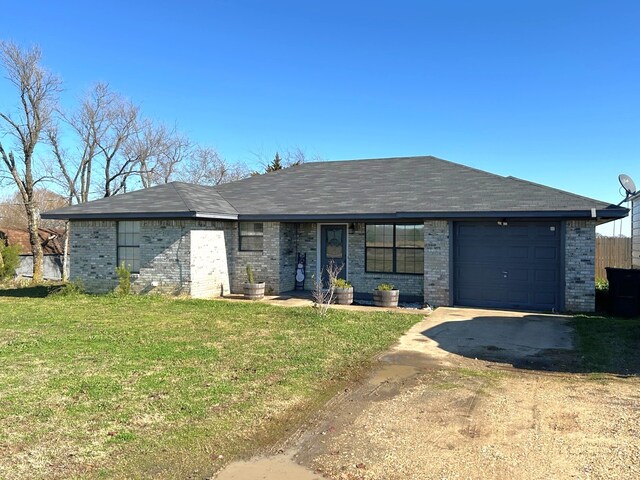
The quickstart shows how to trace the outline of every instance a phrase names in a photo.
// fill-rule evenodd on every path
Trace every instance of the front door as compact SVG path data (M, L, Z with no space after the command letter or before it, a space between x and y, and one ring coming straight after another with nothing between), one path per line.
M346 275L347 249L346 245L347 239L347 232L346 225L321 225L321 243L320 262L322 278L323 283L326 285L328 281L326 266L333 262L337 266L342 268L338 276L340 278L346 279Z

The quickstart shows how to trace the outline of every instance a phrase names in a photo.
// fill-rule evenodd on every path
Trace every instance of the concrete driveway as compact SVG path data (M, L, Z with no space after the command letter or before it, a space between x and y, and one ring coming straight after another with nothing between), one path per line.
M218 477L224 480L273 480L282 478L354 480L457 479L519 479L526 480L556 478L640 478L640 415L640 378L591 377L573 373L572 331L568 319L560 316L472 309L441 308L417 324L388 352L383 355L365 378L330 401L320 413L290 438L275 446L271 455L233 464Z
M464 308L439 308L431 315L413 327L400 341L385 358L393 362L394 355L412 353L417 353L426 356L420 361L435 362L444 366L456 361L456 356L509 364L517 368L525 368L566 371L572 367L573 331L568 318L556 315Z

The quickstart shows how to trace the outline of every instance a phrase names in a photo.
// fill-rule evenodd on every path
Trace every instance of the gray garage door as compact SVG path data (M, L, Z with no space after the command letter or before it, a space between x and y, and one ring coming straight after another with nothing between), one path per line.
M560 270L560 224L551 222L509 222L502 226L497 223L460 222L455 225L454 240L454 301L457 305L538 310L559 309L561 285Z

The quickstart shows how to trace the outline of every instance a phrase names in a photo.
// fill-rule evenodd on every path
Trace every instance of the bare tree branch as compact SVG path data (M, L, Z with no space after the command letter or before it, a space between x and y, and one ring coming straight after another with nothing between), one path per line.
M213 148L207 147L197 147L182 170L179 175L179 180L189 183L213 186L247 177L250 174L248 168L242 164L232 164L221 157Z
M35 200L35 185L44 178L34 178L34 152L42 132L50 126L61 83L57 77L46 70L40 65L41 55L40 49L36 47L24 50L12 42L0 42L0 59L7 73L7 79L16 87L20 101L14 117L6 111L0 113L0 130L13 136L16 140L17 153L12 150L8 150L0 143L0 152L1 164L11 175L22 199L28 222L28 228L33 259L33 282L42 282L43 268L43 254L38 231L40 221L38 205Z

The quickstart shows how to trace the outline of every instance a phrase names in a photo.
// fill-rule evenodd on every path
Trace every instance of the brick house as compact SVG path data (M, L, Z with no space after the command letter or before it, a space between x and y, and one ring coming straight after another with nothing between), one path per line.
M627 215L627 209L519 179L497 175L432 157L398 158L310 163L213 187L199 186L176 182L48 212L43 217L71 220L71 280L81 280L89 291L106 292L116 286L115 266L125 261L132 271L137 292L161 291L207 297L241 292L247 263L252 264L257 280L266 281L266 291L274 294L294 290L297 254L306 254L305 289L312 289L312 279L330 259L345 266L340 274L352 283L357 294L369 294L381 282L393 283L406 298L418 298L433 305L455 305L565 311L592 311L594 307L595 226Z

